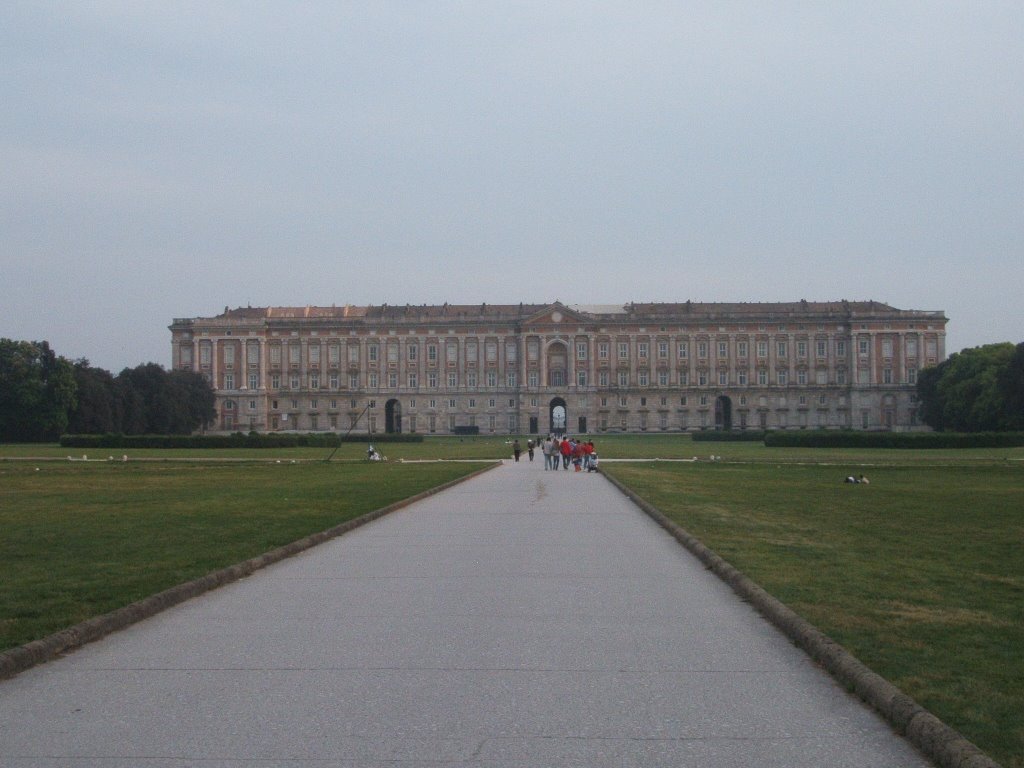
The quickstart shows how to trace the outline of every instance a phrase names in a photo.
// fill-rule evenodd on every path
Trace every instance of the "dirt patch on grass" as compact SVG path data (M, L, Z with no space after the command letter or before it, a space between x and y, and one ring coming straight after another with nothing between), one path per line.
M888 615L894 618L912 622L938 624L949 626L978 626L1005 627L1012 626L1009 622L997 618L986 612L961 608L939 607L933 607L914 605L898 602L886 603L885 610Z

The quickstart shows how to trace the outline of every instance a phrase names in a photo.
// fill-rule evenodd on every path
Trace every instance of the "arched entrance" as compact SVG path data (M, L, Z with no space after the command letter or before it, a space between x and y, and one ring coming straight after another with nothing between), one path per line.
M401 433L402 429L401 418L401 407L400 402L396 399L392 399L387 401L385 408L385 429L386 433Z
M549 411L549 421L550 427L549 432L553 434L561 435L565 434L568 421L568 416L566 402L561 397L557 397L550 400Z
M723 395L716 398L715 405L715 430L721 430L728 431L732 429L732 407L730 398Z

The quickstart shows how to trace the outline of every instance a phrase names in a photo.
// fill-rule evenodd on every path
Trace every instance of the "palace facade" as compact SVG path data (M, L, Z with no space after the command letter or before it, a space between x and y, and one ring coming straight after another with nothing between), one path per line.
M300 431L415 432L424 434L677 431L711 429L787 429L802 428L917 429L915 386L918 372L945 359L945 313L899 309L875 301L799 302L782 303L658 303L594 306L551 304L228 308L216 317L175 319L171 327L173 368L200 371L216 389L217 431Z

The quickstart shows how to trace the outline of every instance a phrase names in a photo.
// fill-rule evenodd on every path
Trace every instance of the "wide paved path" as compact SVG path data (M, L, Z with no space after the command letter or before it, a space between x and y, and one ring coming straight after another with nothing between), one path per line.
M615 767L820 766L925 766L929 763L837 685L600 476L544 471L540 460L506 465L299 556L0 684L0 766L200 768L359 766Z

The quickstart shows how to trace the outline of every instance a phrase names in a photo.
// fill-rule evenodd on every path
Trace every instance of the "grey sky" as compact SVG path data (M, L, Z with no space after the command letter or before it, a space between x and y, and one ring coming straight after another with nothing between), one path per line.
M469 303L879 299L901 308L947 311L950 350L1024 336L1024 3L1012 2L477 2L20 2L0 5L0 336L49 340L59 353L114 370L152 360L167 365L171 319L220 313L226 305Z

